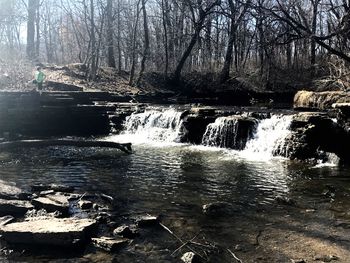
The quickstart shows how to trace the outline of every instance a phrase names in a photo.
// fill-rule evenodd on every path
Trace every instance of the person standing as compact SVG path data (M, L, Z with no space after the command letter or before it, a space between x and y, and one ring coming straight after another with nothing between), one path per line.
M45 81L46 76L42 71L41 67L39 66L38 66L36 71L35 74L35 79L38 89L38 91L42 91L43 85L44 79Z

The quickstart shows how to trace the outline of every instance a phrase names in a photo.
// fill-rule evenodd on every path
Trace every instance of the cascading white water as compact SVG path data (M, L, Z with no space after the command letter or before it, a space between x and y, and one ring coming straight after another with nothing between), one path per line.
M271 118L262 120L258 125L254 138L247 142L246 148L242 151L242 156L249 157L249 158L266 159L273 157L274 150L278 147L291 132L288 128L289 128L293 117L290 115L273 115Z
M202 139L202 145L209 146L224 148L229 148L233 149L240 150L244 149L247 141L251 138L256 127L256 120L242 115L234 115L232 116L224 117L220 117L215 120L215 122L208 125Z
M220 117L215 120L215 122L208 125L202 139L202 145L208 146L221 147L230 147L229 143L234 145L236 141L237 131L237 119L234 118Z
M142 113L134 113L126 118L124 125L124 135L132 136L132 142L142 142L150 141L161 142L179 142L181 133L182 126L182 122L181 117L182 112L177 111L171 108L164 110L147 110Z

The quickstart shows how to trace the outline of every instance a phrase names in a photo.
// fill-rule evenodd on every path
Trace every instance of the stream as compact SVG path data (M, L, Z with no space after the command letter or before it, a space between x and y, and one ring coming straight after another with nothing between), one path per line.
M336 160L317 165L292 161L272 154L273 150L287 134L290 117L282 115L273 116L259 123L255 134L241 151L217 147L209 141L223 133L220 120L207 132L202 145L192 145L178 142L178 137L181 133L179 117L181 113L171 109L162 111L151 111L130 116L125 125L125 130L122 134L107 136L106 140L133 143L133 154L126 155L114 149L78 149L71 147L52 147L4 152L0 154L0 177L2 181L28 191L31 185L38 183L53 183L76 186L80 192L104 193L114 197L119 204L116 209L123 215L152 214L161 215L163 223L185 240L197 235L202 239L233 250L237 245L244 246L236 253L247 262L288 262L284 259L291 259L290 245L281 243L281 248L287 247L276 256L269 248L271 240L279 240L278 233L285 233L282 229L269 239L262 234L262 240L258 241L261 233L282 219L287 219L277 227L295 223L299 227L308 225L311 230L318 224L325 226L331 221L350 223L349 207L350 184L349 167L339 166ZM92 262L179 262L179 257L170 256L180 245L173 237L164 231L158 230L132 249L113 255L102 252L93 252L69 255L39 255L25 254L18 259L30 262ZM217 201L225 201L236 205L240 211L237 215L209 218L202 213L202 205ZM297 203L296 207L280 206L276 203L276 197L289 198ZM233 262L227 254L221 253L213 262ZM257 254L257 241L262 242L266 238L266 247ZM335 190L335 195L328 196L326 191L331 187ZM257 260L259 255L268 261ZM270 235L277 231L275 227Z

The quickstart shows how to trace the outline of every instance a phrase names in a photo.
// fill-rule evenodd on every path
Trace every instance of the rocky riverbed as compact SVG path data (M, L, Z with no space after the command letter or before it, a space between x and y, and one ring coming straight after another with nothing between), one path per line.
M252 210L239 203L216 202L203 205L203 217L212 229L203 229L195 234L195 229L186 229L186 224L181 218L171 219L166 214L162 217L145 214L131 215L119 214L115 200L110 196L76 192L74 188L60 185L34 185L31 193L15 192L11 191L3 194L0 204L0 213L4 216L0 218L1 245L1 257L12 262L23 261L36 262L40 259L50 259L50 262L63 262L59 259L70 257L67 262L111 262L117 259L147 262L224 262L304 262L347 262L350 257L349 221L334 219L332 215L335 208L332 203L336 189L330 189L322 193L323 197L313 205L297 198L291 199L277 196L272 206L260 206ZM224 232L229 233L226 246L218 245L214 239L210 240L208 236L221 235L229 215L230 221L235 221L234 227L228 223ZM180 223L187 235L180 235L176 232ZM66 253L58 253L64 249Z

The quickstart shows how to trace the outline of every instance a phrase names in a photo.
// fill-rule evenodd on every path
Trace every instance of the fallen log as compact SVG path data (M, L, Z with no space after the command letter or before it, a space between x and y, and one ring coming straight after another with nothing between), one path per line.
M96 140L73 140L63 139L61 140L58 139L54 140L28 140L8 141L0 143L0 150L6 150L15 148L34 147L62 146L86 147L96 147L111 148L115 148L129 154L132 153L131 143L119 143L106 141Z

